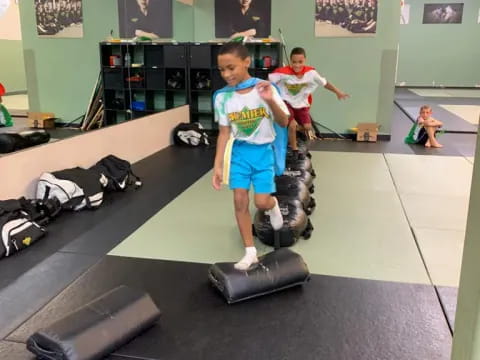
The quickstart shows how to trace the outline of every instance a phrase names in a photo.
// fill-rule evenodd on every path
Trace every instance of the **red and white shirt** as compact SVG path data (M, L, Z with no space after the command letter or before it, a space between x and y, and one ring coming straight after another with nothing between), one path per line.
M282 98L294 108L301 108L310 107L311 102L309 99L311 95L319 85L323 87L327 84L327 80L318 73L313 67L305 66L300 73L295 73L290 65L284 67L278 68L273 72L269 74L269 80L280 88ZM300 77L297 75L303 75Z

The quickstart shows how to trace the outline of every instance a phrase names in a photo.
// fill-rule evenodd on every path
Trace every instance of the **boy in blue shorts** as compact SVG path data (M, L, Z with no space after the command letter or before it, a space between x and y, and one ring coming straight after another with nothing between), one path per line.
M275 231L283 227L283 218L276 198L270 195L275 192L275 157L273 145L276 135L274 122L283 127L287 127L289 112L278 92L269 82L251 78L248 71L251 61L247 48L240 43L233 42L223 45L218 54L218 67L222 77L227 83L229 91L220 91L214 97L215 118L219 125L219 131L212 183L214 188L219 190L222 184L227 182L234 193L234 205L236 218L245 248L245 255L234 267L239 270L246 270L253 264L258 262L256 249L253 241L252 222L249 210L249 191L252 184L254 189L254 200L257 208L266 212Z

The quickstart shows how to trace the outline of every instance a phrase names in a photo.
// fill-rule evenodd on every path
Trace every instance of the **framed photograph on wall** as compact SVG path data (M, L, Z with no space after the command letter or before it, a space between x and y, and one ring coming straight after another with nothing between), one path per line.
M315 37L359 37L374 36L376 32L378 5L379 0L315 0Z
M424 4L423 24L462 24L463 11L464 3L442 3L440 4Z
M173 9L172 0L118 0L119 19L120 29L120 38L131 38L143 36L151 38L173 38Z
M83 38L83 0L34 0L35 10L36 14L37 32L40 37L67 38Z
M254 29L255 37L260 38L265 38L271 36L271 0L215 0L215 36L218 38L229 38L234 34Z

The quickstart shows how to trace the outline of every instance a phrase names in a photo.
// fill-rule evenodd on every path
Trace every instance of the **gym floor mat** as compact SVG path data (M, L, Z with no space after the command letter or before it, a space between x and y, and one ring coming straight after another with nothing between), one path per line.
M448 322L451 329L453 330L454 328L455 319L457 303L458 292L458 288L454 287L449 287L437 286L436 288L440 299L441 305L447 317Z
M386 154L385 156L397 188L411 226L415 229L424 228L442 230L465 230L470 193L470 187L473 169L472 165L464 157L416 156L397 154Z
M414 232L433 283L433 285L459 287L460 274L461 270L465 232L456 230L443 230L416 228Z
M475 134L478 130L478 126L470 123L459 116L450 112L438 105L433 103L429 103L433 111L433 117L443 122L443 129L448 133L470 133ZM413 122L415 122L419 115L419 110L421 106L425 104L425 100L408 100L396 99L395 102L408 117Z
M454 114L473 125L478 125L480 118L480 105L459 105L447 104L443 104L439 106L450 112Z
M313 164L317 172L314 196L317 200L317 207L311 217L315 229L310 240L301 240L292 248L307 259L311 271L315 273L401 282L428 283L428 279L383 156L378 154L315 152L313 156ZM202 178L110 252L111 255L208 263L219 261L236 261L242 256L243 247L234 216L231 190L213 191L211 184L211 172ZM257 242L259 252L263 253L271 248Z
M432 286L383 282L316 275L304 286L233 305L227 305L224 300L208 282L207 271L209 265L203 264L107 256L103 261L95 266L60 294L39 312L7 338L12 341L24 342L36 329L56 320L120 284L136 287L149 293L163 313L158 324L115 352L118 356L154 359L246 359L316 359L332 360L345 359L367 360L375 359L418 360L430 359L449 360L452 339L435 292Z
M424 97L452 97L452 95L445 89L425 89L413 88L409 88L408 90L419 96Z

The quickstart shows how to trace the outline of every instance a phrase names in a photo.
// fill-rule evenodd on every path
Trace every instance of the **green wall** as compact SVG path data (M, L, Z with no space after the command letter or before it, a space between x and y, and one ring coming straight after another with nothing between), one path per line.
M322 89L315 93L312 114L315 120L339 132L345 132L360 122L378 122L381 126L380 133L389 134L393 99L396 54L399 26L399 2L380 0L377 35L369 38L315 38L314 33L314 0L303 0L296 2L289 0L272 0L272 35L278 38L277 28L281 27L289 46L301 46L307 49L309 63L314 66L331 82L352 96L347 101L339 102L334 95ZM98 45L109 33L110 29L118 30L117 0L84 0L84 39L39 39L35 31L35 17L32 0L20 2L30 106L32 110L51 111L66 121L73 120L84 112L99 70ZM207 41L214 38L214 0L196 0L194 8L174 1L174 39L178 41Z
M379 6L377 36L368 38L315 38L314 33L314 0L272 0L272 36L279 38L278 28L282 28L289 51L294 46L300 46L306 49L308 57L308 63L313 66L331 82L344 91L350 94L351 98L344 102L339 102L334 94L322 89L315 92L312 115L315 120L335 130L343 133L360 122L378 122L381 126L380 133L389 134L392 111L397 42L399 29L400 7L399 1L381 0ZM195 41L207 41L214 38L214 0L195 0Z
M405 83L412 86L449 86L470 87L480 84L480 68L479 64L480 54L480 25L477 21L480 4L480 0L469 0L457 1L464 4L463 24L422 24L423 18L423 6L426 1L406 0L410 7L410 24L400 26L399 57L397 84ZM453 2L448 0L437 0L433 3L448 3Z
M110 30L114 28L114 35L118 37L118 17L117 0L83 0L84 37L77 39L51 39L39 38L36 32L36 24L33 0L20 1L20 10L30 107L31 111L38 111L53 112L65 122L71 121L84 113L97 77L99 72L99 54L98 43L106 38L110 34ZM175 19L174 26L174 38L178 41L189 41L193 36L193 8L175 1L173 10Z
M0 81L5 87L8 92L27 91L26 81L22 41L18 40L0 40L0 47L2 55L0 58Z

